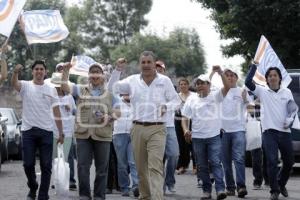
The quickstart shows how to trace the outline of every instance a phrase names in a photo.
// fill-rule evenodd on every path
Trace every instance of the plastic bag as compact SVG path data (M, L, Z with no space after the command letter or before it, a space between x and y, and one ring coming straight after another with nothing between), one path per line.
M248 118L246 126L246 142L247 140L246 146L246 150L249 151L254 149L261 148L262 144L262 134L260 121L259 121L254 118L253 118L249 115L248 114Z
M69 188L69 181L70 173L69 164L66 162L65 161L63 150L63 146L62 144L58 144L57 147L57 158L54 159L53 164L53 173L54 183L55 187L56 195L63 196L68 196Z

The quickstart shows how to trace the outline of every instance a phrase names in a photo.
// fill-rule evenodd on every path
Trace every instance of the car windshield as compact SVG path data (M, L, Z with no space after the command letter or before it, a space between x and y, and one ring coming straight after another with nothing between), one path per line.
M299 81L300 76L291 75L292 80L288 87L291 91L293 95L295 101L299 108L300 108L300 79ZM300 116L300 111L299 109L298 115Z
M13 115L12 111L5 109L0 109L0 113L2 114L2 117L7 117L8 119L7 124L16 124L15 119L13 116Z

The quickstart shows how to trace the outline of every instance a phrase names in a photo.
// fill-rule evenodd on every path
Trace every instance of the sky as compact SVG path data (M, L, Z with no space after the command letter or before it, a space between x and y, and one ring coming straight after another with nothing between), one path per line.
M168 33L176 27L194 28L198 33L206 55L205 56L208 68L214 65L218 64L222 66L229 66L236 67L241 64L243 60L240 56L236 56L232 58L226 58L222 55L220 46L230 43L229 41L220 40L219 34L214 27L215 23L209 17L211 11L202 7L200 3L191 2L190 0L153 0L152 10L145 16L149 21L149 25L145 28L144 32L155 32L161 36L168 36Z

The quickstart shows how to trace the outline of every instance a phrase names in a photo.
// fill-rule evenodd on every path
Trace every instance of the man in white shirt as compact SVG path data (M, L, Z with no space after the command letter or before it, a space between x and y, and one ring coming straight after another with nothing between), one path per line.
M19 64L14 69L11 82L14 88L19 92L23 100L22 121L22 142L23 164L26 176L28 180L27 184L30 189L29 193L27 196L27 200L32 200L36 198L36 192L38 188L38 184L36 180L35 163L36 150L39 150L41 173L41 179L38 197L39 200L48 200L49 198L48 192L50 183L52 164L53 136L53 113L55 122L58 129L58 138L57 142L63 144L64 138L60 111L58 104L58 96L55 89L44 83L44 77L46 73L46 66L44 61L35 61L32 67L33 80L29 81L18 81L18 75L23 66Z
M295 102L292 94L290 90L281 86L282 76L280 69L276 67L270 67L265 74L265 79L267 83L266 87L254 84L252 80L257 69L256 64L252 64L245 81L245 85L260 99L261 105L261 123L263 132L262 137L263 147L265 151L267 160L267 171L268 171L271 193L270 200L278 200L280 192L284 197L288 197L288 192L285 186L287 184L294 162L294 158L292 141L290 125L292 124L298 110L297 105L292 117L288 111L289 102ZM278 172L278 150L280 151L282 166Z
M174 118L175 112L174 110L168 110L166 114L166 129L167 127L166 134L166 139L165 156L164 161L166 166L165 167L165 175L164 192L165 192L167 188L171 193L175 193L176 192L175 185L176 182L175 177L176 166L177 166L179 154L179 147L175 130ZM158 73L165 75L166 71L166 67L163 61L159 60L157 61L156 62L156 69Z
M180 100L169 78L156 72L155 63L155 57L152 51L145 51L140 55L139 62L141 70L141 74L132 75L121 81L116 84L117 93L124 94L129 94L133 111L133 119L132 138L134 154L139 178L139 186L140 194L139 199L144 199L148 200L152 199L159 200L163 200L163 161L166 139L166 129L165 124L166 118L165 114L167 110L172 109L180 104Z
M222 162L224 170L226 183L227 196L234 196L237 189L238 198L242 198L247 195L245 180L245 162L246 140L245 134L246 126L246 107L249 101L249 97L246 90L239 87L237 87L238 74L232 69L227 68L223 72L223 86L222 90L224 97L222 104L222 128L223 132L222 139ZM236 183L233 174L232 165L232 161L234 162L236 177ZM215 66L212 68L220 68L220 66Z
M212 184L210 179L208 161L210 164L215 181L215 187L217 195L217 199L224 199L227 197L225 192L224 175L221 162L221 140L220 136L221 122L221 102L223 99L223 95L220 90L213 92L210 91L211 82L208 75L199 75L195 83L197 95L193 95L188 98L182 110L182 114L184 117L182 121L182 126L186 140L192 140L192 143L200 177L203 183L203 194L201 199L211 199ZM192 122L192 131L189 130L189 123L190 118ZM220 70L218 74L221 74Z

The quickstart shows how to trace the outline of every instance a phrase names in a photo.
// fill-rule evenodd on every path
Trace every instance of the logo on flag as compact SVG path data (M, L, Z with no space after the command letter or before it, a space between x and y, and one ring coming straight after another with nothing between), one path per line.
M0 3L0 33L6 36L7 37L9 37L11 33L21 11L26 1L27 0L1 0Z
M291 78L286 70L275 52L271 46L268 40L262 35L256 52L254 60L258 63L259 63L257 66L257 70L253 79L256 83L263 85L266 85L265 74L267 70L271 67L276 67L280 69L282 76L282 82L281 82L283 87L287 87L290 83L291 82Z
M60 41L64 39L68 36L69 32L67 28L64 23L59 11L60 10L35 10L33 11L27 11L22 14L22 23L24 27L24 30L26 38L29 44L38 43L49 43L56 42Z

